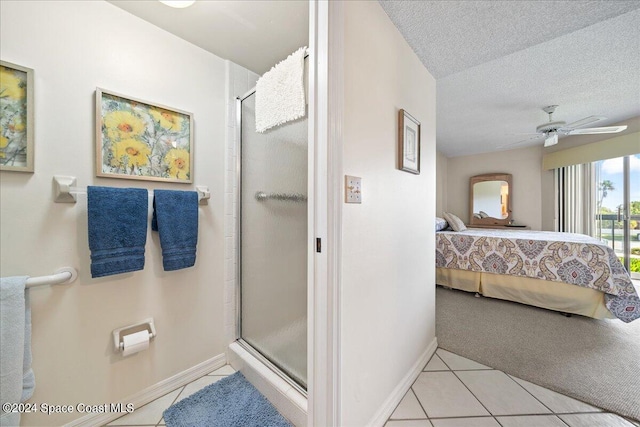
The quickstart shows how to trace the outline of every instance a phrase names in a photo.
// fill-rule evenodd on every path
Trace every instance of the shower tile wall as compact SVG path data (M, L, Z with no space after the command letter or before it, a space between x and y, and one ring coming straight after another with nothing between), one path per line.
M236 225L237 219L236 215L237 209L236 202L237 198L236 157L237 150L236 107L236 97L244 95L250 89L254 87L259 75L229 61L226 61L227 89L226 97L227 125L226 141L227 145L225 164L225 215L224 219L225 241L225 269L224 273L225 281L225 335L229 344L235 341L236 337Z

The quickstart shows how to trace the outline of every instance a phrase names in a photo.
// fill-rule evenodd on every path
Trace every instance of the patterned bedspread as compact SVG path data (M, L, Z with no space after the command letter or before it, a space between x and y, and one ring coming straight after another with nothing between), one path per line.
M462 232L436 232L436 265L439 267L527 277L567 283L598 290L605 293L605 305L618 318L625 322L630 322L640 317L640 299L627 272L612 249L595 239L581 234L517 230L487 229L468 229Z

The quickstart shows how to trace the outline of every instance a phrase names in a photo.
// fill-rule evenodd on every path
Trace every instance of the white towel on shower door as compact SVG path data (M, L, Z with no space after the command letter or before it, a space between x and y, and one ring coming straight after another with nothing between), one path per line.
M305 116L306 110L306 105L304 83L304 58L307 47L302 47L293 53L287 58L273 67L258 80L256 86L256 96L255 113L256 131L262 133L271 128Z

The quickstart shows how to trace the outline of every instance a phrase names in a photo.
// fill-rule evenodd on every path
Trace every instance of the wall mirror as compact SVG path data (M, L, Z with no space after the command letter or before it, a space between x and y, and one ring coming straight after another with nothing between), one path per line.
M512 197L512 175L503 173L493 173L474 176L470 178L469 199L469 224L474 225L506 225L511 221L512 215L511 201Z

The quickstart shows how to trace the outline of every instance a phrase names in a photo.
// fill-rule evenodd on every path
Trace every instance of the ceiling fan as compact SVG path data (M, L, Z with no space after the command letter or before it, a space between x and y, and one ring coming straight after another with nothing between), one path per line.
M602 134L617 133L627 129L627 125L618 126L583 128L581 127L592 124L606 119L606 117L600 116L590 116L569 124L563 121L554 121L552 116L558 105L551 105L543 108L542 110L549 115L549 121L536 127L536 136L510 145L518 144L527 141L544 137L545 139L544 147L548 147L558 143L558 136L588 134Z

